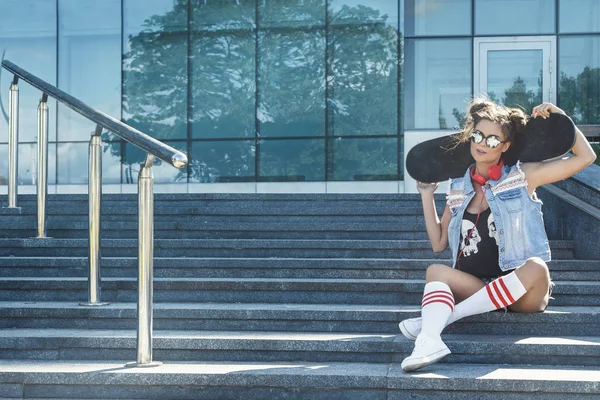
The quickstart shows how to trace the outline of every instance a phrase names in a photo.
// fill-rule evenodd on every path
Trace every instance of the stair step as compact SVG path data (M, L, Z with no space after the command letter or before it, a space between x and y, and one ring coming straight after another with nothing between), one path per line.
M164 361L222 361L249 362L282 361L399 363L412 352L414 343L400 335L341 333L299 332L154 331L153 348L154 359ZM564 336L558 337L547 337L500 335L481 335L447 334L442 337L453 353L441 361L445 363L489 363L507 364L600 366L600 344L597 337ZM9 329L0 331L0 359L86 360L136 359L136 330L128 330Z
M133 369L123 368L124 361L101 362L69 361L17 361L5 360L0 367L0 388L7 397L35 397L69 399L96 398L100 392L103 398L189 399L246 398L361 400L367 398L375 400L413 398L431 398L436 395L455 399L490 398L516 399L533 398L556 399L561 398L588 399L597 394L600 371L592 367L559 367L555 366L439 364L417 373L405 374L398 364L377 363L298 363L292 362L276 363L225 363L213 362L191 363L166 363L158 367Z
M423 259L327 258L202 258L154 257L154 278L293 278L386 279L423 279L426 267L434 263L440 263L439 259L427 258ZM0 277L87 277L89 273L88 257L0 257ZM585 280L600 281L600 260L555 260L548 264L553 280ZM138 257L102 257L101 272L103 277L137 277Z
M424 284L424 280L406 279L301 279L279 278L154 278L154 301L159 302L245 302L284 303L393 304L420 304ZM12 278L0 278L0 301L67 301L77 297L83 301L87 296L88 282L86 278L61 277L20 277ZM574 281L557 282L553 293L555 305L600 305L600 282ZM102 296L105 301L114 302L128 302L137 301L137 278L104 278L102 284Z
M420 316L420 308L417 304L409 306L318 304L214 303L154 303L154 330L262 331L327 332L399 334L398 322L404 319ZM600 307L582 306L557 306L552 303L545 312L526 314L499 311L466 318L448 327L445 332L455 334L478 334L556 336L596 336L600 330ZM137 304L133 302L125 303L114 303L100 307L83 307L72 300L68 302L30 302L16 301L0 302L0 328L63 328L67 326L73 329L136 329Z
M299 240L273 239L267 240L257 239L154 239L154 254L158 257L176 256L181 257L243 257L247 258L262 257L343 258L450 258L449 249L439 253L433 253L429 240ZM88 239L32 239L0 239L0 256L88 256ZM136 239L102 239L102 255L113 257L131 257L137 255L138 243ZM558 240L551 243L554 259L573 259L573 242L568 240Z
M186 204L180 202L172 203L155 203L154 208L155 215L170 215L217 216L225 215L280 216L331 216L360 215L369 216L373 215L384 216L415 215L422 215L422 208L421 204L391 203L368 202L368 208L364 203L344 204L339 204L332 202L313 204L302 202L282 202L276 205L257 202L234 203L218 202L206 206L200 202L194 202ZM48 205L46 211L48 215L61 215L65 216L80 215L88 216L89 204L74 205L67 202ZM137 215L139 211L138 204L102 204L102 215ZM36 208L21 207L21 215L36 215Z

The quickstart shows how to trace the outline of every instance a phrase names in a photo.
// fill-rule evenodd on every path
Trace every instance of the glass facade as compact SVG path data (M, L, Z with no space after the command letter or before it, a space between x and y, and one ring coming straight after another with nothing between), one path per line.
M555 101L581 124L600 124L600 6L596 0L65 0L4 0L1 5L11 13L0 13L0 40L4 57L91 105L188 154L191 163L183 171L158 163L153 172L157 183L390 181L403 180L403 136L405 131L458 129L474 89L474 77L481 61L474 59L476 39L486 37L554 37L556 45ZM94 125L71 110L50 100L49 184L87 184L87 144ZM488 96L511 105L533 104L542 100L542 64L547 62L538 50L508 48L487 54ZM26 83L20 85L19 184L35 185L36 108L41 94ZM103 181L107 184L134 184L145 154L111 134L104 132ZM4 69L1 74L0 163L0 185L7 174L7 94L12 76Z
M475 35L522 35L551 34L555 33L556 20L555 15L556 0L475 0Z
M575 123L600 125L600 35L581 35L560 37L559 46L561 50L559 54L559 104L573 119Z

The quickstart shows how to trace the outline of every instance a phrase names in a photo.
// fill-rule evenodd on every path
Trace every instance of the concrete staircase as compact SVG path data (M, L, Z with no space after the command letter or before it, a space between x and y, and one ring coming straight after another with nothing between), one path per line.
M472 317L448 327L444 338L453 353L440 363L413 374L403 374L399 362L412 350L412 343L399 334L397 322L418 315L425 268L433 262L445 262L450 253L433 254L426 237L419 198L413 195L323 195L157 194L155 200L154 360L165 362L161 367L132 369L123 366L136 358L137 199L135 195L104 195L102 222L102 300L112 302L107 307L85 308L77 304L87 299L87 195L53 195L49 196L48 239L31 239L35 232L35 197L19 196L20 211L0 209L0 399L347 399L600 399L600 260L582 258L573 239L550 240L554 259L549 266L557 286L548 311L537 314L493 313Z

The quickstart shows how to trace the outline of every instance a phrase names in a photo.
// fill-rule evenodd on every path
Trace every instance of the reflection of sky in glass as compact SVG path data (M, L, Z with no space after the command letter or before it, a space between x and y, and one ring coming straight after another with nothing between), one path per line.
M559 17L559 31L562 33L568 33L583 32L587 33L596 32L600 32L600 1L596 0L560 0Z
M56 84L56 8L55 3L50 1L42 2L38 0L3 0L2 5L4 10L0 14L0 51L6 51L5 59L10 61L52 84ZM37 108L41 95L40 91L25 83L19 83L19 90L20 118L19 123L20 141L27 141L37 140ZM8 91L13 77L7 70L1 69L0 97L4 111L8 112ZM0 118L0 142L8 142L8 126L3 114ZM49 139L53 140L55 136L55 125L51 120L49 128ZM49 101L51 119L56 107L55 102Z
M470 35L471 31L471 0L403 0L404 6L404 27L406 36L435 35Z
M471 44L471 39L407 39L405 49L405 93L406 97L404 118L407 129L427 129L451 128L459 123L453 114L453 108L464 114L471 92L472 71Z
M178 0L123 0L123 17L125 37L131 34L136 34L143 30L148 31L156 30L157 27L150 27L144 24L151 17L157 15L161 16L173 11L174 5Z
M575 77L583 71L585 67L596 68L600 68L600 37L582 36L580 37L564 37L559 39L560 54L559 63L560 75L565 74L570 77Z
M25 0L2 0L2 11L0 14L0 37L18 37L31 36L36 37L45 36L55 37L56 21L56 6L55 1Z
M525 82L527 91L532 91L535 96L542 90L538 82L542 72L542 58L543 54L542 50L516 50L512 51L488 51L488 82L487 93L494 93L497 97L498 101L503 101L507 89L513 86L515 79L520 78ZM513 103L509 106L515 106ZM524 103L520 106L526 106Z
M32 143L18 144L18 185L37 185L37 145ZM56 184L56 144L50 143L48 146L48 184ZM0 185L6 185L8 173L8 145L3 143L0 147Z
M59 0L60 25L59 30L59 88L81 100L90 106L119 119L121 107L121 56L120 17L121 5L120 0L107 0L100 2L93 0ZM59 140L89 140L89 134L96 128L94 123L61 105L59 109Z
M475 34L479 35L486 34L500 34L504 35L513 34L532 34L553 33L555 29L555 0L476 0L475 9L476 14L475 19Z
M57 148L58 168L58 184L87 184L88 180L88 151L89 147L88 143L59 143ZM102 182L105 184L120 183L121 165L120 156L112 154L107 148L112 145L108 143L103 143L102 162Z

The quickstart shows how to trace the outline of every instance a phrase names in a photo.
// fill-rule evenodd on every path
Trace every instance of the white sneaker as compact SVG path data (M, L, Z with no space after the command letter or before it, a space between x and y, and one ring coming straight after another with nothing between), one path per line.
M415 347L411 355L403 360L401 366L404 372L408 372L417 370L431 364L435 363L451 353L447 346L443 342L439 336L434 338L421 334L419 334L415 342Z
M403 320L399 323L399 327L403 335L407 338L411 340L416 340L417 336L420 334L422 321L420 316L416 318L412 318Z

